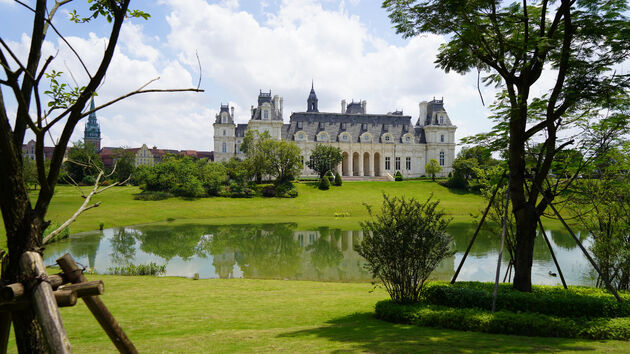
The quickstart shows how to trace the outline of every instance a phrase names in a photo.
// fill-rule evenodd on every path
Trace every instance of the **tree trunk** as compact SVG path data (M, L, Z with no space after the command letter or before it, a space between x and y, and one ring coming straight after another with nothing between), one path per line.
M525 207L515 212L516 236L516 244L514 266L514 271L515 269L513 284L514 289L525 292L531 292L532 288L531 275L531 270L533 262L534 246L536 232L537 218L536 209L528 203Z

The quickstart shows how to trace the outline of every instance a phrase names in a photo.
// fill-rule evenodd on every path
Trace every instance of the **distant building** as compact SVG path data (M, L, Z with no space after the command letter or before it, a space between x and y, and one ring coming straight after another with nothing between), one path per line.
M288 124L283 124L283 99L260 90L257 108L251 107L249 123L245 124L234 124L234 108L222 104L213 125L215 160L222 161L241 156L240 146L247 129L253 129L262 132L266 131L275 139L295 142L301 149L303 162L309 160L311 152L317 144L325 144L339 147L343 154L343 162L334 168L344 176L377 176L394 175L397 170L407 177L419 177L426 174L425 165L431 159L435 159L443 167L440 176L446 176L452 169L452 165L455 155L455 132L457 127L453 125L444 107L444 100L435 100L419 103L419 115L415 125L411 122L411 116L403 115L402 110L383 114L367 114L367 101L353 102L341 101L341 109L340 113L318 112L318 100L313 85L307 99L307 111L292 113ZM302 175L311 176L317 174L305 166Z
M161 161L167 155L183 155L198 159L204 158L213 161L213 152L209 151L183 150L163 149L158 149L155 145L151 148L144 144L139 148L129 148L125 149L114 147L103 147L99 153L101 159L105 167L111 168L122 153L121 150L133 153L134 157L134 164L136 167L141 166L153 166Z
M27 144L23 144L22 149L23 156L35 161L36 156L35 155L35 149L36 141L31 139ZM43 149L44 153L44 157L47 161L51 159L54 151L54 147L44 146ZM69 148L66 148L65 154L63 159L66 159Z
M85 126L84 133L84 144L91 144L95 147L97 151L101 151L101 133L100 129L95 112L89 113L88 121ZM93 111L95 109L94 100L92 97L90 105L90 111Z

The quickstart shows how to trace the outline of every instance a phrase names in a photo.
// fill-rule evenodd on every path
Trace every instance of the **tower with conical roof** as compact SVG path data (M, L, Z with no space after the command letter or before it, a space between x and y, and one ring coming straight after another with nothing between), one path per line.
M307 100L307 112L319 112L318 109L318 99L314 90L314 85L312 81L312 85L310 93Z
M97 118L95 112L89 114L87 125L85 125L84 136L84 144L91 144L95 147L98 152L101 147L101 136L100 127L97 121ZM90 111L93 111L95 108L94 99L92 98L90 105Z

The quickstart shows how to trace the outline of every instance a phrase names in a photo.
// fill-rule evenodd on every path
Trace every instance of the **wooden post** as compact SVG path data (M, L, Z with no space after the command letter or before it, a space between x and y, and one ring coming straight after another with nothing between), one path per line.
M545 241L550 251L553 260L559 275L560 275L561 281L565 290L567 289L567 285L561 269L555 255L555 253L552 248L551 244L546 234L542 223L539 216L538 223Z
M7 354L8 341L10 333L11 323L11 313L7 312L6 314L0 314L0 354Z
M22 272L28 279L37 281L32 290L32 302L35 313L51 352L58 353L71 353L71 346L64 327L61 318L53 292L52 286L47 282L46 270L41 255L36 252L28 251L23 253L20 259L20 265Z
M90 296L82 298L94 316L110 338L118 350L122 353L137 353L137 350L133 344L126 335L113 316L102 301L98 296ZM87 281L81 270L69 254L66 254L56 261L70 282L75 284Z
M504 171L490 200L477 227L470 242L456 271L451 281L451 285L455 283L463 265L468 255L486 217L492 205L492 203L500 187L502 181L505 176L506 172Z

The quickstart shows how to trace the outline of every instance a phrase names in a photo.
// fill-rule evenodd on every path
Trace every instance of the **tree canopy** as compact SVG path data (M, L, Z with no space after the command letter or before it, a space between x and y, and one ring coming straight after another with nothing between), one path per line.
M484 84L498 86L499 92L493 108L496 127L480 138L495 149L505 151L508 162L510 186L509 193L516 225L516 243L514 288L523 291L531 291L531 270L537 220L556 196L547 178L557 152L575 143L574 139L564 137L562 130L588 118L596 118L600 112L608 112L607 120L627 114L630 75L616 71L616 65L630 57L630 28L627 17L628 3L622 0L580 0L503 2L490 0L474 1L440 0L387 0L383 3L397 31L407 37L425 33L447 35L447 42L441 46L436 61L437 66L446 71L484 73ZM540 150L536 152L534 166L526 166L528 147L537 143L542 143Z
M306 163L308 167L317 172L321 179L327 172L332 170L335 167L342 161L343 157L340 149L337 147L321 144L317 144L311 153L310 159Z

